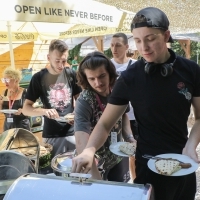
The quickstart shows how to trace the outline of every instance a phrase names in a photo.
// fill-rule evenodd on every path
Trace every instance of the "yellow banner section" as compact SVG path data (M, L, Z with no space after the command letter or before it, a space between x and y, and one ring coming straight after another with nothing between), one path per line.
M130 33L131 29L130 31L131 24L133 17L133 15L127 14L125 15L123 15L123 17L120 21L119 25L115 27L111 28L106 26L98 26L80 25L76 25L63 32L59 32L59 38L64 39L64 38L83 37L90 36L88 37L94 36L98 36L112 34L119 32L128 33Z
M43 40L62 39L72 38L81 37L88 37L105 35L117 33L117 32L130 33L130 29L124 28L118 28L98 27L94 27L88 26L78 27L78 26L75 28L71 28L71 29L64 32L59 32L59 34L55 34L41 33L42 34L27 32L13 32L11 33L12 37L12 41L32 41ZM6 32L0 32L0 41L8 41L8 33Z
M12 32L12 41L34 41L38 40L38 38L39 34L37 33L20 32ZM8 33L6 32L0 32L0 41L8 41Z
M81 37L87 37L98 36L112 34L119 32L128 33L130 33L130 29L124 28L110 28L102 26L98 27L84 26L77 26L72 28L67 31L64 32L60 32L60 34L59 38L62 39L68 38Z
M6 0L0 7L0 20L8 21L41 22L63 23L74 24L85 24L94 26L98 26L117 27L119 24L124 12L120 10L113 6L107 5L96 1L88 0L73 0L75 1L69 0L11 0L13 1Z
M130 33L130 25L132 20L132 16L130 15L123 15L123 17L119 24L121 24L119 26L111 28L106 26L102 26L80 25L73 25L67 26L69 25L56 26L59 24L55 23L44 23L38 22L37 24L29 22L21 23L17 26L18 22L11 22L10 25L11 29L12 41L31 41L42 40L63 39L79 37L84 37L99 36L117 33L118 32ZM0 21L0 41L8 41L8 32L5 31L6 27L6 24ZM25 29L24 31L22 30Z

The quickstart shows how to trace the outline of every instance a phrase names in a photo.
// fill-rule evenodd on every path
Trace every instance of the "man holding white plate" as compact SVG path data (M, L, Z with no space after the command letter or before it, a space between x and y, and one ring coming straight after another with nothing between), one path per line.
M194 200L196 191L196 179L195 172L182 176L166 176L153 172L147 165L148 159L141 157L145 154L149 154L154 156L167 153L174 154L179 154L180 161L184 155L191 158L199 164L196 148L200 141L200 67L194 62L182 57L178 56L170 49L168 49L166 43L172 42L169 29L169 21L165 13L158 8L148 7L139 11L135 16L131 24L131 31L137 48L143 59L137 61L121 74L114 87L106 108L104 112L93 131L90 137L86 147L81 154L73 159L73 171L77 172L81 171L87 173L91 167L94 154L101 146L106 139L109 131L123 112L130 101L134 109L136 119L138 123L139 135L137 142L136 157L136 176L134 183L144 184L149 183L153 185L155 192L155 200ZM187 120L190 113L191 103L193 106L196 120L188 138Z
M67 121L58 121L59 118L73 112L74 108L74 101L78 96L81 90L81 89L76 83L76 72L64 66L67 60L68 54L68 46L64 41L60 40L52 40L49 47L49 52L47 56L49 62L49 66L34 74L32 78L27 91L26 98L23 108L23 113L29 116L44 116L44 124L42 136L44 142L52 145L53 147L52 155L53 157L60 153L63 153L75 149L75 143L74 130L73 125ZM43 104L43 108L34 108L33 105L38 98L40 98Z
M3 95L0 96L0 108L0 112L4 113L5 117L4 124L4 131L14 128L22 128L28 130L30 130L30 121L28 116L23 115L22 110L23 104L25 100L25 97L27 90L19 86L19 83L22 77L21 72L21 71L12 67L7 67L3 72L3 78L1 78L2 83L4 83L6 87L5 92L4 90Z

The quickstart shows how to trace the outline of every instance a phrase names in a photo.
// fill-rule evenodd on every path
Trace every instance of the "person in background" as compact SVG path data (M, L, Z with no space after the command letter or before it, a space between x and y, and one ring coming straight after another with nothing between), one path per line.
M76 74L74 70L72 70L65 66L66 61L68 56L68 46L64 41L60 40L52 40L49 47L49 52L47 56L50 65L38 72L34 74L31 80L27 91L26 98L23 108L23 113L29 116L44 116L44 123L42 136L43 138L43 142L51 144L53 147L52 156L69 151L75 149L75 144L74 129L73 125L65 122L59 121L59 118L65 116L69 113L72 113L74 110L74 101L78 96L81 90L76 83ZM40 98L44 108L34 108L33 105L38 98Z
M128 39L125 33L117 33L113 35L111 41L111 50L113 57L111 60L113 63L115 67L117 72L119 75L136 61L136 60L127 57L127 52L129 47L128 43ZM130 123L134 138L137 140L138 136L138 124L136 120L135 121L134 111L131 105L130 106L130 111L127 113L130 121Z
M80 64L77 72L77 76L78 84L84 89L80 95L76 102L75 113L75 121L74 125L75 127L76 149L79 155L82 152L86 145L90 136L92 130L97 123L101 116L106 106L109 97L117 76L115 68L110 59L106 57L103 53L99 52L92 52L85 57ZM126 123L122 123L122 118L121 116L113 127L107 139L101 148L95 153L104 160L103 171L101 169L102 174L100 175L95 163L94 161L91 171L92 177L97 179L101 179L101 176L105 180L123 182L128 182L130 178L129 171L129 163L128 157L124 157L124 158L114 154L109 150L109 146L114 142L122 141L122 135L126 142L136 142L133 138L129 123L128 117L126 115Z
M79 63L78 65L78 62L77 58L78 58L76 55L72 61L71 66L73 70L77 71Z
M1 79L2 83L4 83L6 87L5 91L3 93L0 97L0 109L5 110L9 109L11 111L13 110L17 110L17 112L5 113L5 117L3 130L5 131L9 129L16 128L22 128L30 131L30 122L29 117L23 115L22 110L23 105L25 100L26 91L27 90L19 86L19 83L22 77L21 72L21 71L12 67L7 67L3 72L3 76Z
M111 45L111 50L113 57L111 60L115 67L117 72L119 75L136 61L137 60L132 59L127 57L127 52L129 48L127 35L123 33L117 33L112 36L110 47ZM133 108L129 102L130 110L127 114L130 121L130 124L133 135L136 140L137 140L138 136L138 124L136 120L135 119L134 112ZM135 158L134 156L130 156L129 158L130 168L131 179L133 180L135 177Z
M92 132L86 147L81 154L73 159L73 163L72 172L80 172L87 173L91 168L94 154L105 141L108 136L110 130L124 111L130 100L134 110L135 115L138 123L139 135L137 142L136 157L136 177L133 183L142 184L151 183L155 193L155 200L194 200L196 191L196 177L195 172L181 176L166 176L153 172L147 165L148 160L142 156L148 154L153 156L170 153L170 158L174 158L173 154L179 154L178 159L188 156L198 163L200 162L196 149L200 141L200 68L195 62L176 55L175 52L167 48L167 43L173 41L170 35L169 26L169 21L165 13L160 9L153 7L148 7L141 10L135 15L131 24L131 31L137 48L143 59L137 61L131 66L126 71L122 72L113 89L105 110ZM187 123L191 105L192 103L195 117L195 123L188 135Z

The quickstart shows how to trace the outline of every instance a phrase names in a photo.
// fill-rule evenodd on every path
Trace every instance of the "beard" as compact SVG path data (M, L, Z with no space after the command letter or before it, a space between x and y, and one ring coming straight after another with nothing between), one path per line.
M51 64L50 65L51 68L55 74L60 74L63 70L64 68L64 66L62 70L59 70Z

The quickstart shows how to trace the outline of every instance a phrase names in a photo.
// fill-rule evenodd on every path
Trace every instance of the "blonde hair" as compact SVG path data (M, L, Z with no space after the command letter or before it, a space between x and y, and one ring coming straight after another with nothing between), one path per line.
M20 81L22 79L22 75L20 70L16 69L15 69L12 67L7 67L3 72L3 76L7 75L8 76L18 81Z

